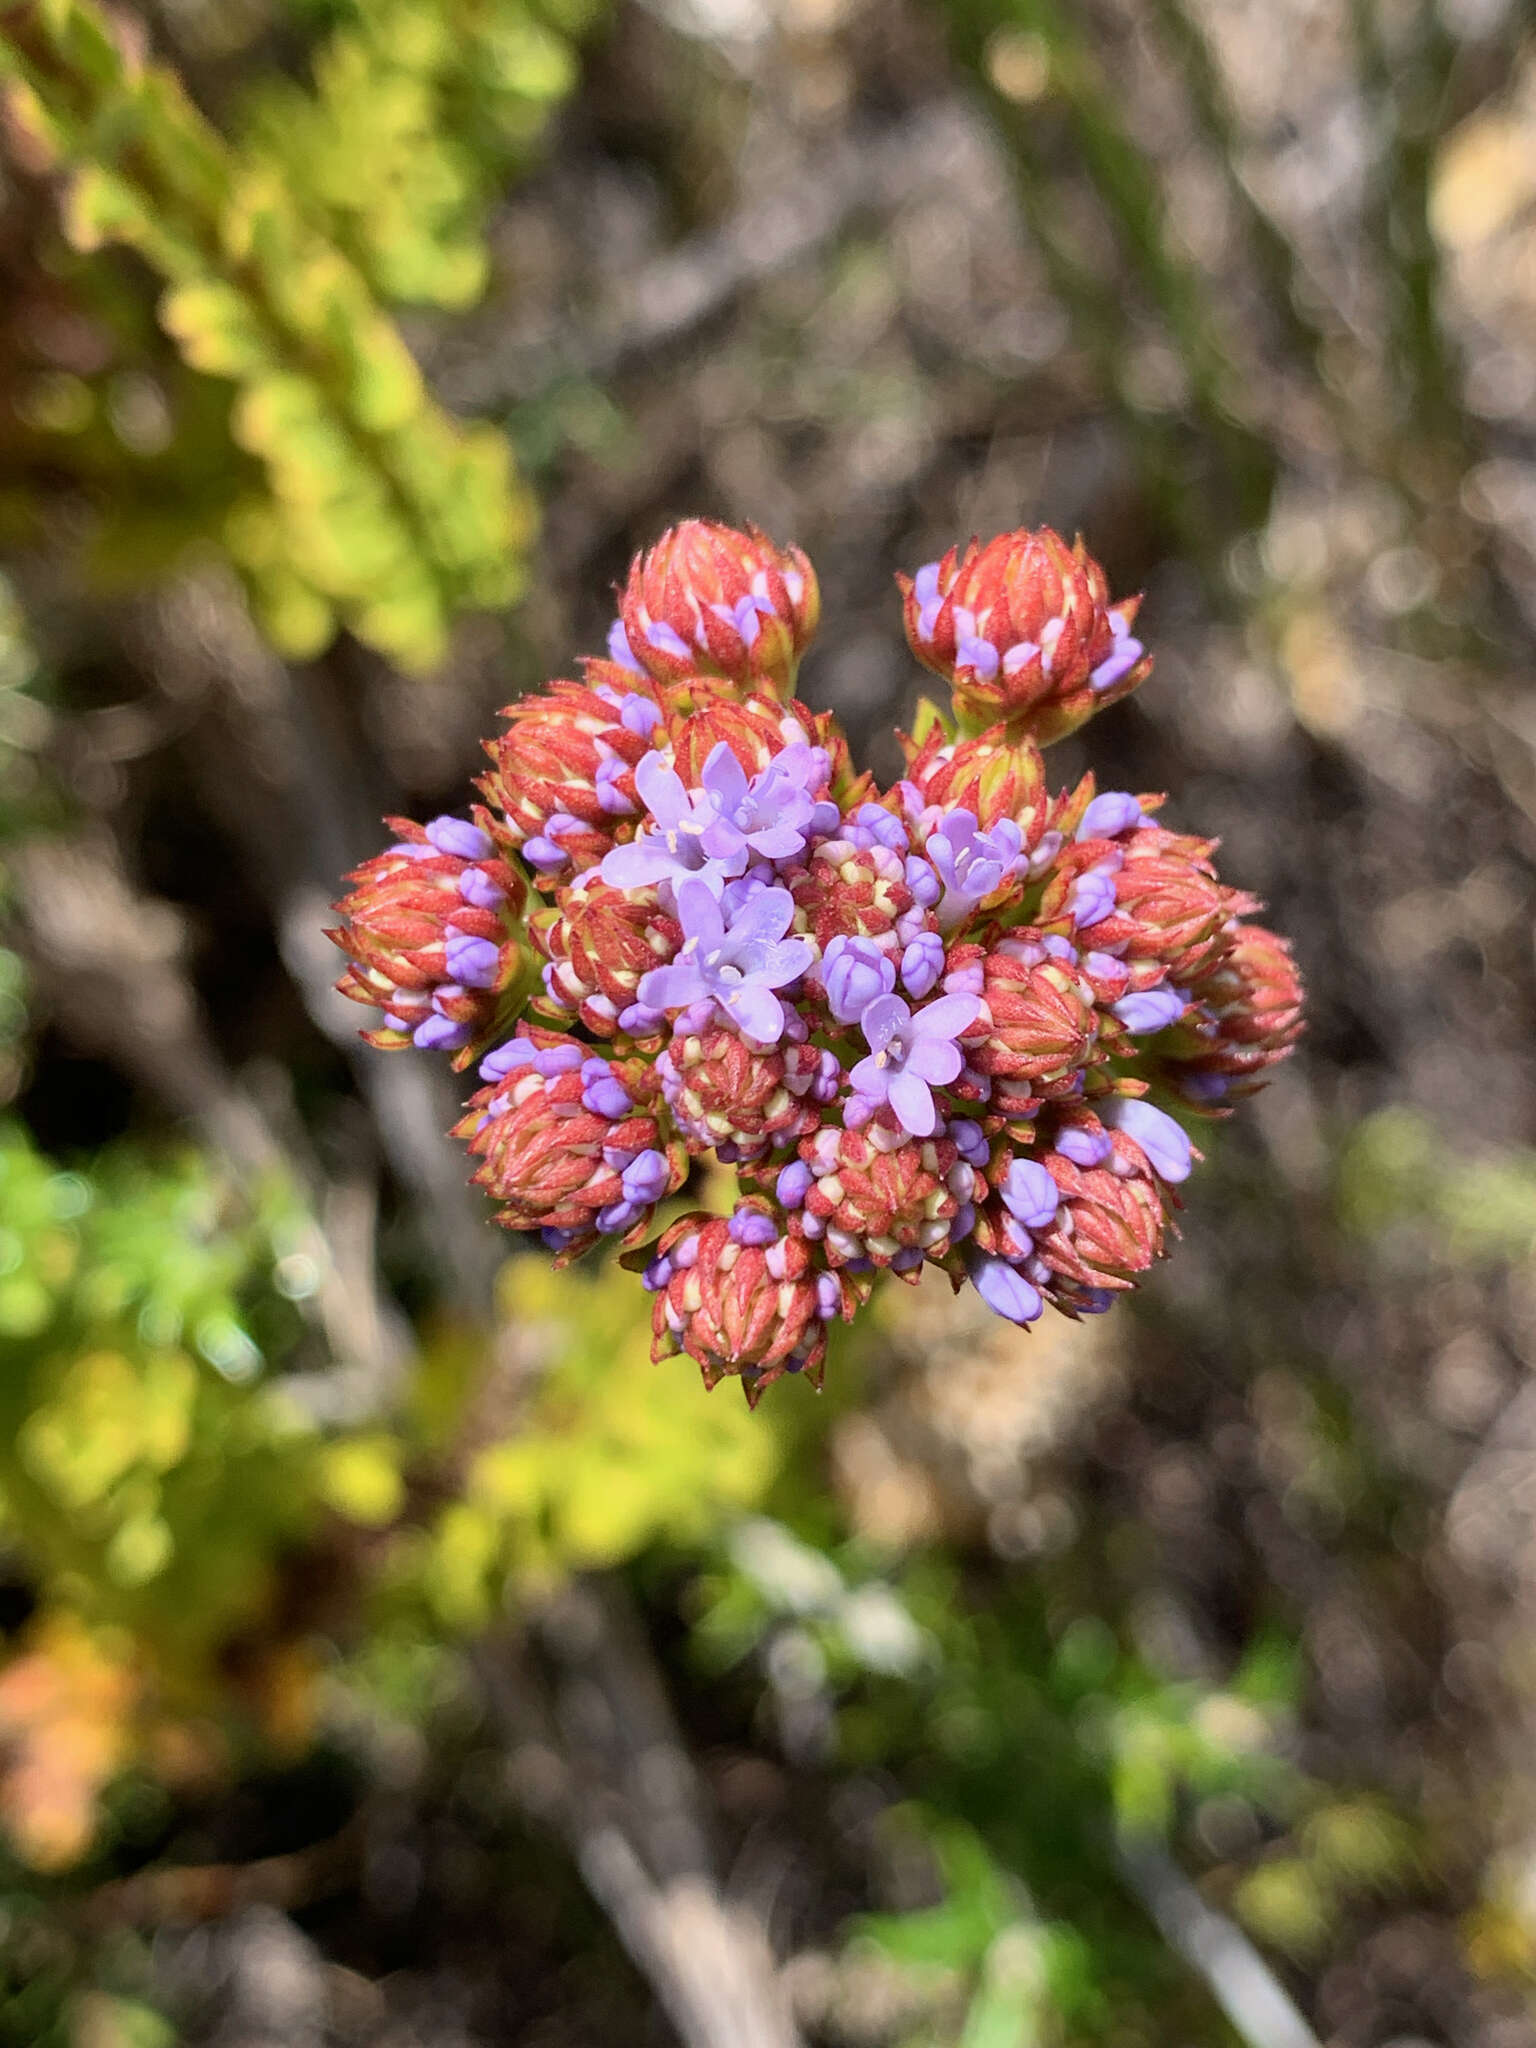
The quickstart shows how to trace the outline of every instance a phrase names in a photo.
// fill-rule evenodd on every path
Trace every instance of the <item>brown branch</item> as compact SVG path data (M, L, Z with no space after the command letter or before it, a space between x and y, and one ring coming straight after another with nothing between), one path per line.
M800 2041L760 1915L721 1890L709 1841L704 1788L687 1753L643 1630L616 1582L596 1579L573 1584L549 1603L535 1623L536 1656L529 1645L507 1640L484 1646L478 1661L487 1692L513 1746L509 1780L524 1809L565 1836L585 1882L688 2048L799 2048Z

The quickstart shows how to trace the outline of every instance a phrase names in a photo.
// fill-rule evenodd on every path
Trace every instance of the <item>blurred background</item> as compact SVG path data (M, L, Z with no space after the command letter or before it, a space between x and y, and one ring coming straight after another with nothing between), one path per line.
M1280 2048L1536 2044L1536 960L1536 14L1498 0L2 0L0 196L0 1412L0 2040L17 2048L475 2048L685 2042L688 2048ZM345 870L383 843L382 813L458 809L498 706L600 647L630 553L686 513L760 523L818 564L826 623L801 682L884 776L918 691L891 583L957 539L1039 521L1084 534L1119 593L1143 588L1154 680L1050 758L1054 776L1171 792L1170 822L1223 837L1223 876L1263 896L1310 978L1311 1034L1268 1091L1211 1134L1174 1259L1105 1323L1018 1332L929 1288L895 1290L833 1359L824 1397L785 1383L755 1416L680 1360L654 1369L634 1281L548 1262L494 1230L445 1131L456 1101L437 1062L361 1048L322 929Z

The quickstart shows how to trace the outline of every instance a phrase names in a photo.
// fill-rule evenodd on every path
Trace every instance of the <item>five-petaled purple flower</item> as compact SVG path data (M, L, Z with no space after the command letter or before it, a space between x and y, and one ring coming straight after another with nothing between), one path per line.
M965 1061L956 1040L974 1024L982 1006L979 997L949 994L915 1012L899 997L889 993L873 1001L859 1021L871 1053L853 1067L849 1081L864 1104L888 1103L903 1128L914 1137L930 1137L938 1126L938 1113L931 1089L956 1080Z
M1002 887L1018 870L1023 840L1019 826L1011 819L1001 819L989 832L981 832L974 814L963 808L946 813L924 843L924 853L944 888L936 913L941 929L948 930L962 922L979 903Z
M642 976L637 992L639 1002L655 1010L674 1011L709 1001L748 1038L767 1047L778 1043L786 1027L784 1007L775 991L796 981L816 960L816 947L810 939L786 938L795 909L787 890L763 886L748 896L728 919L705 879L689 875L677 884L674 897L685 940L675 960Z
M635 771L636 788L655 825L628 844L610 850L601 863L602 880L619 889L678 882L685 874L698 875L717 896L726 881L742 876L755 861L777 862L801 854L811 836L826 836L840 821L836 805L811 795L825 774L825 753L804 743L788 745L750 781L729 745L722 741L712 749L702 769L700 785L691 791L658 753L644 756Z

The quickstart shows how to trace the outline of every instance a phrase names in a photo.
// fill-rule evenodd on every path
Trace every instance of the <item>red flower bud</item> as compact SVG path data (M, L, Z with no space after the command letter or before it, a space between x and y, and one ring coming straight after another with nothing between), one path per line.
M717 674L740 687L789 697L800 657L813 635L819 618L819 591L813 568L799 548L780 549L756 528L745 533L715 522L691 519L671 529L632 564L619 606L623 631L635 662L666 685L699 674Z
M800 1159L815 1176L804 1197L802 1227L806 1236L823 1241L828 1264L835 1267L864 1258L880 1268L892 1266L915 1282L923 1258L941 1259L949 1246L950 1228L959 1210L982 1185L949 1138L910 1138L887 1108L882 1110L860 1131L828 1125L800 1142Z
M1114 906L1110 913L1075 932L1077 942L1087 948L1119 954L1132 970L1132 987L1145 986L1165 975L1181 986L1215 960L1225 945L1224 932L1234 918L1254 906L1253 899L1222 886L1209 857L1216 842L1173 833L1155 825L1136 831L1122 847L1106 841L1081 841L1065 850L1038 913L1043 923L1063 916L1071 900L1070 884L1082 871L1099 866L1112 872Z
M633 768L651 746L650 729L660 716L653 685L611 663L588 662L586 683L561 680L504 708L510 729L485 747L496 766L477 786L506 822L501 836L514 848L523 849L541 887L553 888L557 877L594 867L613 845L630 837L644 808L635 791Z
M819 1267L812 1247L800 1238L778 1235L763 1243L738 1241L759 1231L758 1219L774 1220L772 1204L748 1198L730 1220L695 1212L664 1231L645 1277L654 1291L652 1356L658 1361L684 1351L698 1362L708 1388L727 1375L740 1375L749 1404L754 1406L764 1388L787 1372L802 1372L819 1386L830 1315L848 1320L868 1290Z
M741 699L714 696L690 711L669 710L664 731L673 749L675 769L686 785L699 785L705 763L718 744L726 743L749 778L762 771L788 745L820 746L828 758L828 785L852 786L847 744L830 713L815 714L799 703L787 705L761 694Z
M1023 529L949 553L911 579L901 578L907 638L919 660L952 683L957 713L973 732L1000 722L1015 725L1044 745L1074 729L1098 710L1135 689L1150 671L1151 661L1131 632L1140 599L1111 603L1103 570L1078 540L1071 548L1051 528Z
M994 1080L994 1110L1008 1116L1028 1115L1033 1102L1072 1092L1082 1069L1096 1060L1096 1020L1091 987L1077 968L1044 954L1031 933L1015 932L985 956L983 965L986 1037L967 1049L972 1066Z
M1083 1288L1120 1290L1133 1285L1133 1276L1146 1270L1162 1255L1167 1227L1167 1206L1172 1200L1154 1174L1139 1147L1117 1130L1109 1133L1110 1157L1106 1164L1085 1169L1052 1149L1042 1158L1062 1194L1063 1204L1054 1227L1035 1238L1036 1253L1057 1279ZM1070 1285L1059 1305L1071 1306L1072 1294Z
M519 872L496 854L488 829L492 821L481 812L482 824L444 818L425 828L403 817L385 820L397 836L397 844L363 863L348 878L357 886L335 905L345 923L327 934L352 962L336 986L342 995L386 1013L383 1026L362 1034L368 1042L388 1050L412 1043L455 1052L462 1066L494 1035L512 992L524 985L527 963L523 945L527 885Z
M1169 1048L1166 1075L1182 1096L1196 1107L1214 1107L1257 1088L1264 1070L1289 1055L1302 1032L1303 986L1287 942L1261 926L1238 924L1229 936L1224 950L1191 985L1192 1005Z
M596 1062L589 1048L554 1032L524 1028L516 1043L538 1051L540 1063L525 1060L476 1093L454 1132L482 1162L471 1178L503 1205L496 1220L509 1229L546 1231L564 1260L577 1256L606 1232L629 1244L644 1237L657 1201L681 1186L689 1167L683 1141L667 1135L655 1112L655 1079L645 1062ZM607 1068L605 1087L618 1083L618 1105L593 1092L590 1070L595 1063Z
M1049 821L1050 804L1044 781L1044 764L1038 747L1031 738L1007 739L998 727L981 737L951 741L940 726L934 725L920 745L904 738L909 779L920 793L924 805L971 811L984 831L1007 818L1021 827L1025 852L1031 852L1040 840Z
M697 1033L679 1033L657 1061L657 1074L678 1129L696 1146L713 1150L727 1163L750 1160L775 1147L786 1146L817 1127L821 1113L810 1095L822 1072L822 1054L812 1045L789 1043L771 1051L751 1045L728 1026L716 1023Z
M897 920L914 907L912 893L906 882L903 857L881 844L861 849L844 840L827 840L817 845L809 862L781 871L796 904L795 930L809 933L823 952L837 934L881 939L892 933ZM897 958L900 950L893 935L890 942Z
M596 870L589 870L560 893L558 908L542 912L533 919L530 934L551 965L545 977L548 1002L576 1014L597 1037L615 1036L619 1017L635 1000L640 976L673 958L681 941L681 929L674 916L661 909L654 888L619 890L603 882Z

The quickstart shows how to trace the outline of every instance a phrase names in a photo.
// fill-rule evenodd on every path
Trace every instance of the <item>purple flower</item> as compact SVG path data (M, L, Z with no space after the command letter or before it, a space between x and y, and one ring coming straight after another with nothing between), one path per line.
M738 1208L729 1221L728 1234L732 1241L740 1245L761 1247L773 1242L779 1234L777 1227L770 1217L758 1210Z
M950 1121L947 1128L947 1135L956 1146L962 1159L975 1167L986 1167L990 1157L990 1147L981 1125L973 1120L965 1118L957 1118Z
M1025 872L1028 879L1037 880L1047 873L1056 861L1064 842L1061 832L1053 828L1044 832L1029 857Z
M1176 1076L1176 1085L1187 1100L1196 1103L1207 1104L1221 1102L1230 1091L1232 1083L1230 1075L1195 1071Z
M894 963L873 941L865 937L837 935L829 943L822 960L821 972L829 1009L840 1024L850 1025L857 1022L878 997L892 993L897 975Z
M704 791L690 793L676 772L657 753L645 754L635 769L636 788L655 825L627 845L612 849L603 859L599 873L612 888L629 889L664 882L677 883L684 875L702 875L712 892L718 895L725 869L709 858L704 846L704 835L715 819L714 805Z
M1002 1201L1009 1212L1027 1230L1047 1229L1055 1222L1060 1196L1055 1181L1045 1166L1039 1161L1015 1157L1011 1162L1000 1190Z
M664 621L646 620L644 627L644 638L653 649L691 663L693 659L693 652L673 627Z
M1117 1001L1125 991L1129 982L1130 970L1126 963L1110 953L1095 950L1087 953L1083 958L1082 965L1100 1000Z
M1116 899L1114 869L1098 866L1085 872L1076 879L1069 894L1067 908L1077 928L1089 927L1100 922L1114 911Z
M1095 692L1102 692L1113 686L1143 657L1144 649L1143 644L1131 636L1127 622L1116 613L1110 612L1109 620L1116 643L1110 654L1091 673L1089 678L1090 686Z
M777 1044L785 1029L784 1007L774 991L798 979L816 960L815 944L803 938L785 939L794 914L794 902L786 889L761 887L727 921L721 906L703 878L688 875L676 885L677 914L685 937L676 960L643 976L636 991L640 1004L671 1011L710 1000L747 1037L763 1045Z
M1171 988L1163 987L1127 995L1111 1005L1113 1015L1133 1034L1148 1034L1157 1032L1176 1022L1186 1007L1185 999Z
M1105 1121L1115 1126L1139 1146L1162 1181L1177 1184L1186 1179L1192 1169L1192 1143L1181 1127L1171 1116L1140 1098L1117 1097L1101 1112Z
M527 839L522 848L523 855L531 864L541 867L557 867L563 865L570 857L567 851L559 845L559 839L567 833L581 831L583 827L580 820L569 814L556 812L546 819L543 834Z
M1144 817L1137 797L1125 792L1104 792L1089 802L1075 836L1078 841L1093 838L1115 838L1139 825Z
M491 1052L480 1063L478 1071L481 1079L487 1082L499 1081L518 1068L531 1064L537 1049L532 1041L524 1038L515 1038Z
M468 1043L473 1034L469 1024L454 1022L434 1009L412 1032L413 1043L421 1049L457 1051Z
M882 805L866 801L843 823L839 836L862 850L877 844L882 845L897 853L905 855L910 844L907 830L901 819Z
M1000 662L999 650L990 642L977 635L974 614L958 606L954 613L956 636L956 666L971 669L981 680L987 680L996 675Z
M608 1062L600 1058L589 1058L582 1064L583 1106L592 1113L616 1122L630 1116L634 1106L631 1097L614 1075Z
M626 765L619 757L611 757L600 762L595 777L595 790L599 804L605 814L612 816L629 816L634 814L636 805L618 786Z
M607 643L610 658L618 665L637 675L642 675L646 672L633 653L622 619L615 619L608 632Z
M937 905L943 893L943 886L933 867L927 859L917 855L908 855L904 863L904 878L907 886L911 889L916 905L925 910Z
M688 790L675 771L654 754L645 756L636 769L636 787L657 827L604 857L601 873L608 884L623 889L676 880L685 873L701 874L717 895L725 880L742 876L754 862L774 862L802 852L811 836L830 832L838 823L837 807L810 794L825 777L825 753L802 743L790 744L750 781L728 744L720 741L706 758L698 789Z
M647 1036L665 1021L664 1011L637 1002L629 1005L618 1015L617 1022L621 1030L640 1036Z
M931 640L943 601L938 589L940 564L937 560L920 566L913 579L913 595L919 607L917 630L923 640Z
M468 867L458 877L457 892L463 901L483 910L497 910L506 902L505 892L479 867Z
M728 744L722 741L710 752L701 774L702 790L714 807L715 817L704 833L704 848L711 860L718 860L727 874L740 874L754 855L768 861L783 860L801 852L814 831L826 836L840 822L837 807L829 802L817 804L810 795L810 785L820 766L815 750L806 745L788 746L750 781Z
M448 814L431 820L425 828L426 838L438 851L470 860L490 859L494 850L489 836L477 826Z
M981 1008L979 998L966 995L948 995L914 1013L902 999L889 993L872 1002L860 1023L872 1053L853 1068L850 1079L857 1096L873 1106L887 1101L904 1129L917 1138L931 1136L939 1120L931 1089L955 1080L965 1061L955 1040L973 1024Z
M759 612L772 617L774 607L766 598L749 592L733 606L718 602L710 605L711 613L724 623L732 625L747 648L754 646L760 630Z
M639 737L649 737L662 717L659 706L650 698L638 693L631 693L625 696L620 706L620 723L629 731Z
M822 1320L831 1320L842 1313L843 1301L843 1286L841 1280L833 1273L821 1273L816 1277L815 1288L818 1311Z
M1059 1133L1054 1142L1054 1149L1081 1169L1088 1170L1102 1166L1112 1153L1112 1147L1107 1134L1102 1131L1093 1131L1081 1126L1069 1126Z
M981 1297L994 1312L1017 1324L1025 1324L1038 1318L1043 1311L1042 1297L1033 1285L1009 1261L976 1252L971 1259L971 1279Z
M947 930L962 922L979 903L998 889L1018 869L1023 837L1016 822L1004 818L988 833L979 832L976 816L963 808L948 812L925 842L924 853L941 880L945 891L936 911L941 928Z
M794 1209L802 1205L814 1179L811 1169L801 1161L795 1160L786 1165L778 1175L775 1186L776 1199L787 1209Z
M621 1186L626 1202L648 1206L655 1202L665 1193L670 1174L666 1156L658 1150L646 1149L637 1154L621 1172Z
M500 969L500 949L493 941L460 932L450 924L447 928L445 942L445 961L449 976L461 986L487 990L495 988Z
M914 1000L920 999L932 990L943 971L945 960L945 948L942 936L935 932L923 931L909 942L903 952L900 965L900 977L903 985Z

